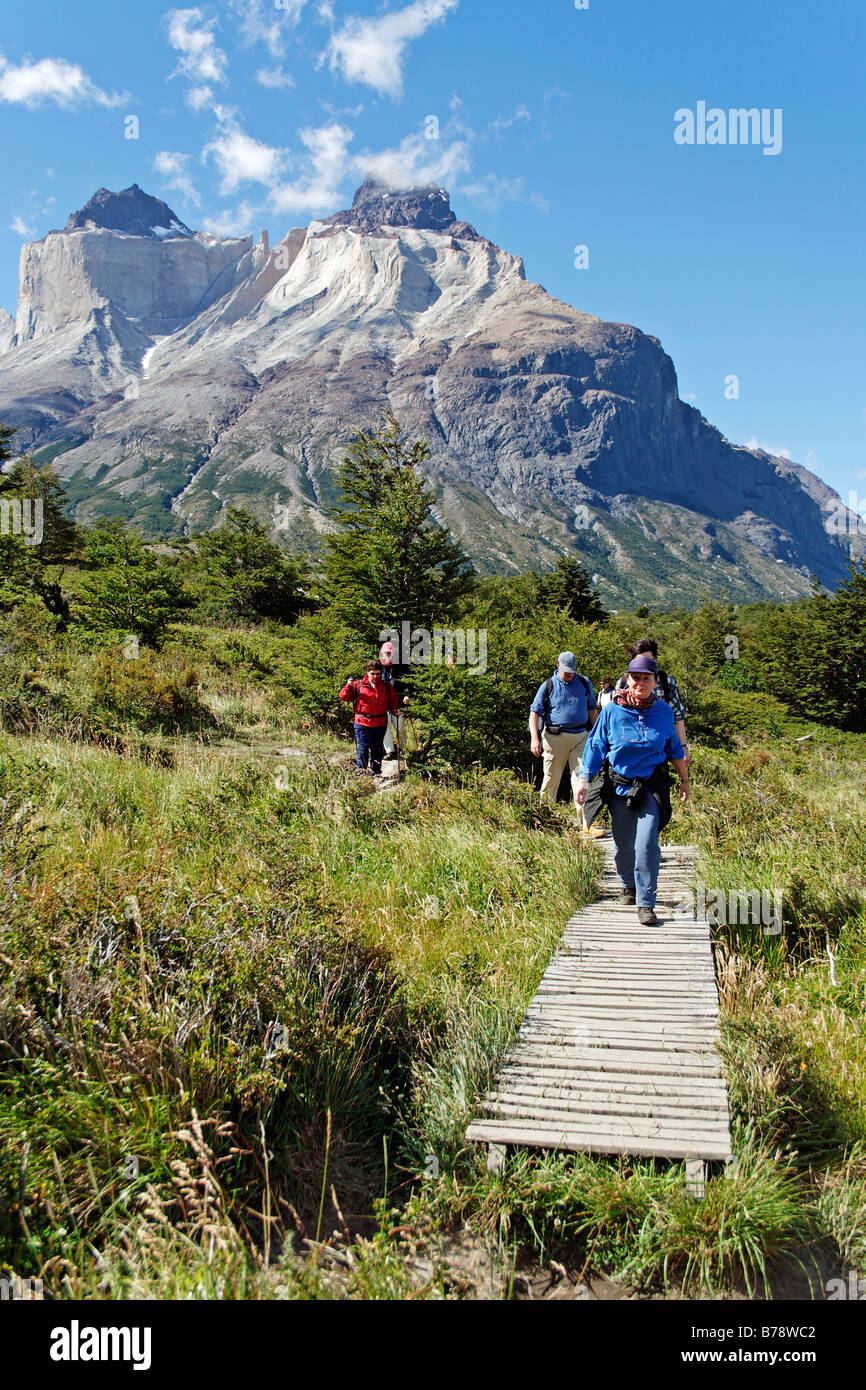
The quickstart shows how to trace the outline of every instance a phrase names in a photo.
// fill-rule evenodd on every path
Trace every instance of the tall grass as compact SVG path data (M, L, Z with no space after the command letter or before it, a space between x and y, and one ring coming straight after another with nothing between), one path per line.
M134 714L112 744L95 737L90 654L45 650L41 695L22 675L4 708L40 714L0 737L0 1261L21 1275L41 1274L56 1297L461 1297L472 1291L447 1249L470 1238L493 1243L502 1261L569 1259L579 1271L603 1269L641 1288L670 1287L707 1295L772 1288L774 1261L819 1248L841 1264L864 1260L866 1069L862 1040L866 969L866 829L858 809L865 762L858 739L815 730L807 749L781 738L727 752L694 747L693 798L666 838L700 845L699 881L728 890L782 890L785 928L777 938L747 928L715 930L738 1175L712 1177L702 1204L687 1195L680 1165L521 1151L494 1177L464 1134L570 914L595 894L598 855L524 783L503 772L406 779L396 791L377 795L338 766L341 743L295 725L277 684L262 676L279 661L279 637L190 629L160 663L194 662L212 725L189 735L148 730ZM309 760L280 753L302 744Z

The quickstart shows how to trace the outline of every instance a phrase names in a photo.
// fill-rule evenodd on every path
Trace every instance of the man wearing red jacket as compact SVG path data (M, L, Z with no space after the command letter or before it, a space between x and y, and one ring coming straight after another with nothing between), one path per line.
M395 714L399 711L399 698L393 686L382 681L382 664L378 659L368 663L366 676L360 680L349 679L339 693L340 699L354 704L354 728L357 750L356 768L359 772L380 775L388 713Z

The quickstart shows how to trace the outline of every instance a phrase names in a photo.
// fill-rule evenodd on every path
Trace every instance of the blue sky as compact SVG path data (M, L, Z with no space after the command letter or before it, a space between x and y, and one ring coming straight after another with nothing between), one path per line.
M166 200L189 225L227 233L270 231L272 243L289 228L346 206L367 169L400 184L437 181L449 188L455 213L525 260L527 275L558 297L604 319L634 324L659 338L677 368L680 391L735 443L754 442L813 468L843 494L866 498L866 338L863 252L866 10L858 0L703 0L548 0L221 0L189 7L93 0L75 6L30 0L5 16L0 37L0 99L5 207L0 214L0 303L14 313L19 245L60 226L100 185L120 189L134 182ZM729 112L743 108L767 113L756 143L738 143ZM677 143L689 134L683 112L693 112L694 143ZM577 246L587 247L588 268L575 268Z

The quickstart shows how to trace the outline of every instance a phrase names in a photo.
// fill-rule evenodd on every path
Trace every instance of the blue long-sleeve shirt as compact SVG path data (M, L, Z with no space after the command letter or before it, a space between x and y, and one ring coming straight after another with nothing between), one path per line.
M605 705L584 746L579 776L590 780L596 776L607 757L612 768L623 777L648 779L656 767L670 759L682 759L686 754L675 729L673 712L667 703L658 698L648 710L642 711L612 702ZM628 788L616 787L617 794L626 795Z
M541 684L529 710L544 718L545 725L558 725L567 730L582 730L589 724L589 712L598 708L591 681L587 677L588 695L580 675L576 673L568 683L562 679L557 669L553 674L549 706L546 691L546 681Z

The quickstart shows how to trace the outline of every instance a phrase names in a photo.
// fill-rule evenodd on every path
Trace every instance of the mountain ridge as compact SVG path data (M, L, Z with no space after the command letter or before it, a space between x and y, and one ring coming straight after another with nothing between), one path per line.
M847 556L863 552L860 537L828 534L825 514L840 503L836 493L802 466L729 443L696 409L679 399L675 368L658 339L630 325L609 323L572 307L526 279L523 262L454 215L447 190L437 185L395 190L368 178L348 209L292 229L271 249L268 236L223 238L187 229L168 206L134 186L118 195L100 189L60 231L22 248L15 334L0 317L0 418L20 427L19 445L55 459L81 521L105 512L128 515L153 535L218 524L230 502L250 507L286 545L314 552L328 527L327 506L334 498L334 468L356 430L375 428L385 409L392 408L409 435L428 437L438 511L482 570L548 568L564 551L582 554L607 601L620 604L652 590L727 592L733 597L793 597L806 591L812 571L831 587L843 577ZM132 232L167 222L170 236Z

